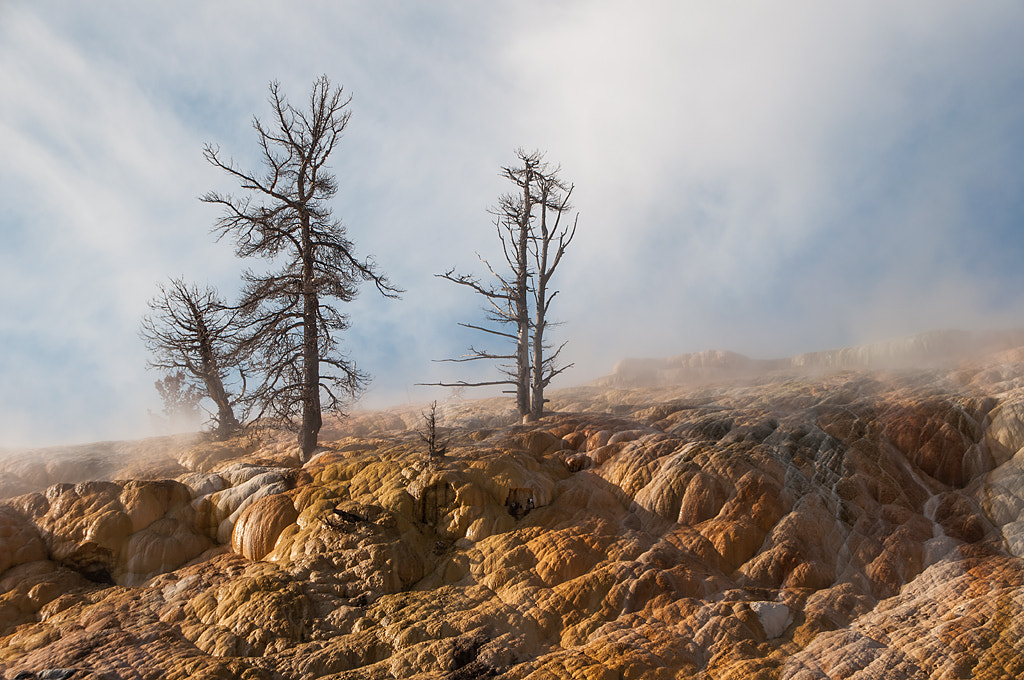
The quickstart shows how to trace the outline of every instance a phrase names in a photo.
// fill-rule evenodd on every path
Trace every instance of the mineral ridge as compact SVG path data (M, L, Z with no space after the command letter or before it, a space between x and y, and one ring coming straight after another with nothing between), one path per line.
M552 393L551 416L520 424L504 400L452 401L442 408L448 455L430 458L419 436L420 408L358 414L323 431L321 451L303 466L290 440L274 433L222 443L191 439L137 444L150 454L149 476L136 464L107 472L113 481L74 479L74 466L8 460L9 497L0 502L0 667L5 678L405 678L610 679L1017 678L1024 673L1024 350L1012 350L924 369L831 366L817 358L815 372L777 365L751 370L747 362L722 354L729 371L715 379L714 357L688 360L702 369L699 381L677 375L644 387L626 369L597 385ZM640 371L649 378L659 367L646 362Z

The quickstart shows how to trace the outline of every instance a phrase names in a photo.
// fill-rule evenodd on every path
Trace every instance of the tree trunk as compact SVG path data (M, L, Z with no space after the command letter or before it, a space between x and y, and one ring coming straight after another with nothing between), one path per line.
M542 362L538 360L538 357L542 357L543 351L541 336L535 333L533 340L533 348L534 356L532 389L531 406L531 418L538 419L544 415L544 400L543 367Z
M240 428L221 378L217 359L214 351L210 332L197 305L192 303L188 303L197 326L202 376L208 395L217 407L218 411L217 422L217 434L223 437L231 434Z
M517 353L517 405L520 416L524 416L530 413L530 348L529 344L530 324L528 301L529 288L528 273L528 248L532 203L530 189L532 181L532 171L527 162L523 182L523 204L519 227L520 228L517 257L517 287L515 293L516 316L518 332Z
M320 363L317 320L318 300L314 283L313 257L308 214L302 214L303 258L303 345L302 420L299 435L299 444L301 448L303 462L307 461L318 444L318 434L322 424L319 383L320 379L319 371Z
M219 376L215 371L206 377L205 382L208 394L217 407L218 411L217 422L217 433L221 436L227 436L241 428L233 412L231 402Z
M304 370L302 392L302 421L299 436L299 441L304 461L308 460L318 444L318 434L322 424L319 394L319 358L317 348L317 325L315 308L317 303L316 295L305 294L304 346L303 351ZM312 305L313 311L309 311Z
M544 415L544 343L543 337L546 325L546 287L548 244L549 240L546 220L547 216L548 193L546 188L542 190L540 205L540 225L541 237L536 246L537 259L538 258L535 289L535 316L533 338L533 371L531 409L531 416L536 420Z

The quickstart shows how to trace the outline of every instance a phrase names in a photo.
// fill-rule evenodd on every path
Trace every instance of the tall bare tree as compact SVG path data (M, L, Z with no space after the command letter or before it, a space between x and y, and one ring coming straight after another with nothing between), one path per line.
M515 243L514 258L507 258L512 266L515 281L510 310L516 329L516 387L517 405L520 415L530 412L529 380L530 364L530 325L529 290L531 273L528 256L528 248L531 236L535 194L532 187L538 178L538 170L542 164L542 154L536 151L528 154L519 148L517 155L523 167L509 166L503 168L503 175L518 187L518 191L504 195L499 200L499 219L503 222L509 236L509 242ZM509 252L506 240L501 240L508 256Z
M578 215L574 218L571 228L561 224L562 216L571 209L569 201L574 186L566 186L558 177L556 171L540 175L538 183L540 218L531 236L532 252L536 275L536 282L533 288L534 318L533 323L532 352L531 414L535 419L543 415L545 402L544 391L553 378L574 364L559 365L558 358L564 346L564 342L551 352L545 340L545 333L551 322L547 316L551 303L559 291L551 289L551 280L565 252L575 235ZM548 222L553 214L555 223Z
M350 118L349 99L323 75L314 83L306 109L295 108L288 102L275 81L270 86L271 121L254 120L263 167L260 172L241 170L230 160L225 160L216 146L206 145L206 159L239 182L246 196L239 198L210 191L201 200L221 206L224 211L213 231L220 238L233 237L238 257L260 257L282 264L279 270L263 274L246 271L242 298L238 307L249 325L247 345L264 380L255 392L260 414L296 431L304 459L317 447L323 411L337 411L361 392L370 378L339 350L338 334L349 327L348 316L338 311L332 303L352 301L360 282L371 281L385 297L394 298L402 292L380 273L372 258L357 258L344 226L333 216L329 201L337 192L337 182L327 165Z
M491 210L508 269L497 270L485 258L479 257L492 278L486 282L473 275L457 274L454 268L437 276L470 288L486 300L487 320L497 326L491 327L465 323L459 325L512 341L515 347L506 354L471 347L465 356L441 361L464 362L483 360L497 360L503 378L491 381L469 382L465 381L432 383L449 387L474 387L492 385L513 385L520 415L542 416L544 402L543 391L553 377L566 369L556 364L561 347L548 357L544 334L550 323L547 316L551 301L558 293L550 288L551 279L575 232L560 228L562 214L569 210L568 197L571 191L558 177L559 169L549 167L540 151L527 152L517 148L517 165L503 167L501 175L515 185L515 190L500 197L496 208Z
M201 288L173 278L168 284L160 286L160 292L149 304L151 312L142 319L140 334L153 356L148 366L162 370L173 380L162 384L169 393L160 392L165 399L200 393L211 400L217 409L213 417L218 435L225 436L239 429L240 424L233 410L238 398L233 397L225 387L229 372L237 368L244 385L244 374L238 365L241 361L237 344L240 328L236 314L227 309L217 291L211 287Z

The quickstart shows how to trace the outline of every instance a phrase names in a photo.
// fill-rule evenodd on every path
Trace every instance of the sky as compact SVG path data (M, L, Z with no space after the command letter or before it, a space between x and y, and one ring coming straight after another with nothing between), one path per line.
M212 142L246 168L258 163L253 117L268 115L268 83L277 80L290 100L301 103L322 73L352 96L352 118L332 161L340 188L333 206L360 255L369 256L407 293L395 302L366 287L347 309L352 326L343 339L346 353L375 380L356 408L423 402L447 393L415 384L486 376L486 370L433 362L487 341L457 323L479 320L481 302L470 291L433 276L450 268L483 275L476 253L497 262L501 254L488 210L509 187L498 175L519 147L541 150L574 187L579 230L556 275L558 335L573 366L552 387L583 383L611 372L618 359L723 349L766 359L943 329L1024 327L1024 42L1024 3L1013 1L704 2L688 1L309 1L304 3L187 0L175 2L0 0L0 448L139 437L154 432L149 412L161 408L137 326L159 284L173 276L214 285L231 298L243 270L267 265L235 258L231 243L210 236L220 211L197 200L206 191L238 192L230 179L203 160L203 145Z

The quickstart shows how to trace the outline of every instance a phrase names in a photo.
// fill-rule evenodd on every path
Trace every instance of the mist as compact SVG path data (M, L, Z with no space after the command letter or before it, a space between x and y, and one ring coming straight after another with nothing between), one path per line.
M582 383L609 373L620 359L723 349L762 360L867 343L943 328L1010 328L1024 318L1024 240L1019 227L1024 208L1024 46L1024 8L1016 3L790 3L737 10L669 1L632 3L438 3L412 10L395 3L310 3L297 10L240 3L178 3L172 8L111 1L59 8L20 1L0 4L0 146L0 448L140 437L154 432L148 412L160 407L137 328L158 283L174 275L216 285L230 298L243 268L265 264L235 260L231 246L208 235L217 211L196 199L207 190L237 191L202 160L203 143L217 143L242 166L252 166L258 151L250 117L267 115L267 83L276 78L293 101L301 101L322 72L353 95L351 124L333 159L341 190L334 205L360 255L371 255L405 292L402 301L388 301L366 288L351 306L345 351L376 379L357 408L426 401L448 393L415 385L468 376L436 360L459 355L482 339L456 324L481 318L479 298L433 275L453 267L483 274L475 253L497 262L501 254L488 210L508 188L498 175L519 146L544 150L574 189L580 228L554 283L561 292L552 308L571 368L552 387Z

